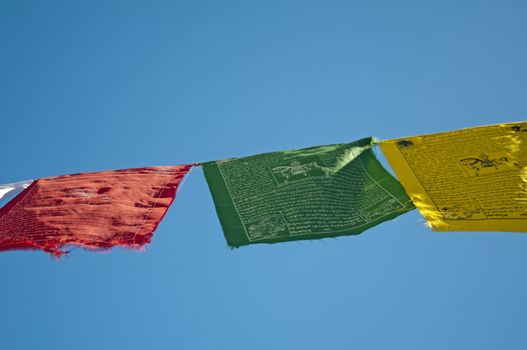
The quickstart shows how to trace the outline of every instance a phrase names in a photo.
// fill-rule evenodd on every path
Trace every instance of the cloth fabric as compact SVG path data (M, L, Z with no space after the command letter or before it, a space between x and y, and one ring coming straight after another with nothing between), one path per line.
M428 221L430 227L437 231L502 231L527 232L527 121L465 129L448 132L396 139L382 142L381 147L397 176L421 213Z
M124 246L132 248L139 248L150 242L153 233L176 196L176 192L181 181L190 169L191 165L155 167L75 174L39 179L33 182L22 192L0 209L0 251L18 249L40 249L57 256L64 254L63 246L71 245L79 246L89 249L108 249L114 246Z
M415 208L396 179L385 170L376 158L371 149L374 144L373 138L366 138L352 143L322 146L290 151L268 153L247 157L222 160L204 163L203 168L228 245L235 247L255 243L270 243L356 234Z
M3 201L6 201L17 193L28 187L33 181L34 180L27 180L29 181L24 181L13 183L0 185L0 208L4 205Z

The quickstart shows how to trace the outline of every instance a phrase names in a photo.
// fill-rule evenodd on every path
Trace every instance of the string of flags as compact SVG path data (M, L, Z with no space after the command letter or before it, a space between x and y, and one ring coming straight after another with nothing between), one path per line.
M226 241L232 247L261 243L271 243L359 234L368 229L417 208L433 231L494 231L527 232L527 122L516 122L382 141L369 137L350 143L321 146L192 164L82 173L0 185L0 251L23 249L39 249L59 258L70 245L93 250L109 249L115 246L141 248L151 241L154 232L174 200L184 178L195 165L202 167ZM379 145L397 177L392 176L379 162L371 149Z

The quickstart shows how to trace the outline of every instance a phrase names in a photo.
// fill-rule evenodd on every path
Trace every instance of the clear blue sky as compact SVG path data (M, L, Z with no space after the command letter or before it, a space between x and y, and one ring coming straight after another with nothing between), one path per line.
M388 138L527 119L527 3L523 1L141 1L0 1L1 183L75 172L186 163L354 140L366 136ZM523 349L527 348L527 236L508 233L434 233L425 228L422 217L415 211L353 237L272 245L256 245L234 250L227 248L200 168L192 172L145 253L118 249L110 253L90 253L78 249L58 263L42 252L20 251L0 254L0 349Z

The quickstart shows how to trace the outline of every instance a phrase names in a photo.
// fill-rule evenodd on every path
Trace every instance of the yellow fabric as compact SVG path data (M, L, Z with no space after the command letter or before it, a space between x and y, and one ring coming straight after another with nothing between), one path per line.
M403 186L418 209L427 220L431 228L436 231L496 231L527 232L527 121L465 129L449 132L382 141L380 146Z

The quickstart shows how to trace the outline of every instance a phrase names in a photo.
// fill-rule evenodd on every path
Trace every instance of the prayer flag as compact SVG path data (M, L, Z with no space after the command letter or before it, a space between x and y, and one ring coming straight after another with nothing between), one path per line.
M63 246L75 245L90 249L108 249L114 246L122 246L138 248L150 242L153 233L174 199L179 185L192 165L175 166L153 167L99 172L83 173L39 179L35 181L0 186L0 199L17 190L24 189L0 209L0 251L19 249L41 249L55 256L64 255Z
M381 148L402 184L432 229L438 231L504 231L527 232L527 122L512 123L472 128L448 132L390 140L381 143Z
M269 243L357 234L384 221L391 219L414 208L410 200L398 182L381 165L371 150L375 142L371 137L351 143L314 147L291 151L276 152L204 163L203 168L227 242L234 247L255 243Z

